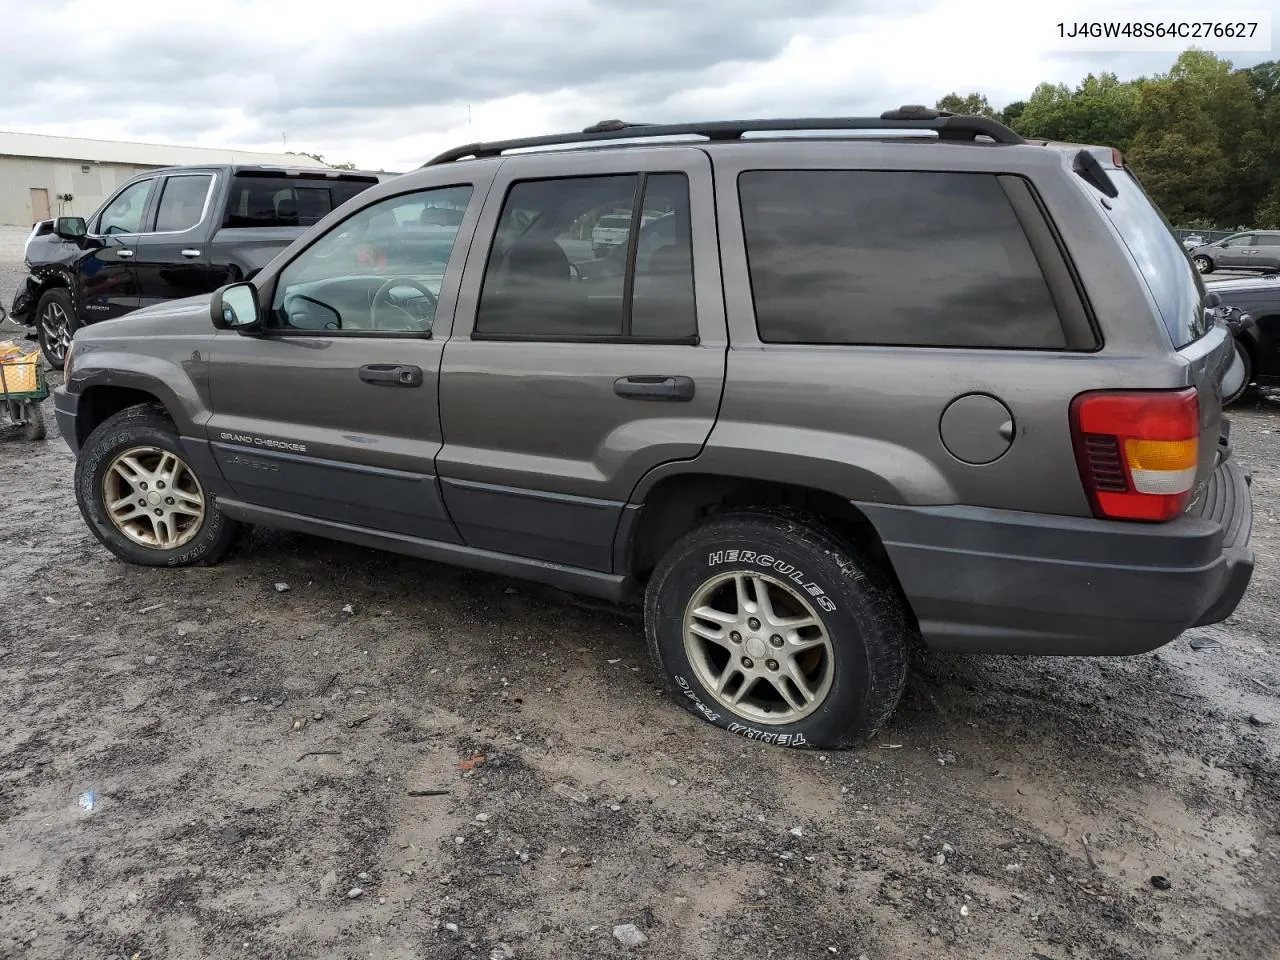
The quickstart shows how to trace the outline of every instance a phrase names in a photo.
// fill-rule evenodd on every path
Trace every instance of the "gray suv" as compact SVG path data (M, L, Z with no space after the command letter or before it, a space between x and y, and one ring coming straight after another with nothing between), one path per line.
M253 280L79 330L55 401L60 429L78 455L74 488L87 525L109 550L131 563L178 567L221 560L243 523L281 527L523 578L614 601L642 603L651 652L681 705L726 730L773 745L839 748L867 739L891 715L903 687L911 644L983 654L1140 654L1234 611L1252 575L1250 488L1231 455L1219 388L1233 345L1171 229L1113 150L1027 141L991 120L905 107L877 117L649 125L604 122L581 133L463 146L345 203L281 253ZM590 232L601 211L631 210L620 270L597 269Z
M1202 273L1210 273L1218 268L1267 272L1280 272L1280 231L1251 231L1230 236L1216 242L1200 245L1192 249L1190 255L1198 271Z

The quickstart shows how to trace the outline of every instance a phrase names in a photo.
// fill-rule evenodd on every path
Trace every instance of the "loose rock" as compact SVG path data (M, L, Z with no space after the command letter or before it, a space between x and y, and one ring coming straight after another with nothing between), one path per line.
M1266 727L1273 724L1272 718L1255 713L1250 715L1248 719L1250 724L1257 727Z
M347 894L347 899L357 899L363 896L363 890L358 887L349 890Z
M1150 878L1150 883L1155 889L1164 891L1171 889L1171 883L1166 876L1159 875L1155 875Z
M616 925L613 930L613 937L628 948L634 948L643 945L649 938L633 924Z
M282 582L275 582L274 587L275 591L279 593L287 592L290 588L288 583Z
M144 656L144 665L152 666L158 663L158 658L152 655Z

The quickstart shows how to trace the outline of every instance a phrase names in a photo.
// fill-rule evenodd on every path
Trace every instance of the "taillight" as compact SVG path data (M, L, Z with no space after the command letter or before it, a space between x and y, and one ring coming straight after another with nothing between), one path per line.
M1103 391L1080 394L1071 403L1071 426L1081 478L1096 515L1103 518L1157 521L1172 519L1185 510L1194 485L1199 460L1199 403L1195 388L1173 391Z
M1119 149L1113 148L1112 151L1112 160L1114 165L1118 168L1123 168L1125 164L1125 160L1123 154Z

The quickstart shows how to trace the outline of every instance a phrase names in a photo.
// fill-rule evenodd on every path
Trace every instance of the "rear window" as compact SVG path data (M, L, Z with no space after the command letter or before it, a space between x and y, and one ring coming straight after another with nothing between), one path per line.
M272 177L238 175L233 179L223 227L253 227L257 228L309 226L319 221L332 210L369 187L374 182L311 179L300 177Z
M1145 281L1175 348L1182 348L1205 334L1207 328L1203 304L1204 286L1169 224L1159 209L1152 203L1135 177L1127 171L1107 170L1119 194L1106 204L1108 214Z
M1026 235L996 176L987 174L883 171L755 171L741 174L739 188L750 275L760 337L765 342L819 344L1064 349L1066 336L1045 280Z

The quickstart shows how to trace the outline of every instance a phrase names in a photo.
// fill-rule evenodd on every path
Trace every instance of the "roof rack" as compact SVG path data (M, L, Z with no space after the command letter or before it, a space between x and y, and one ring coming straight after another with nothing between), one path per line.
M471 158L478 159L499 156L507 151L527 148L687 135L701 136L712 141L740 140L747 132L765 132L838 130L926 130L936 132L941 140L973 140L985 136L1000 144L1018 144L1026 142L1019 134L994 120L983 116L958 115L917 105L909 105L887 111L877 117L795 118L667 124L635 123L613 120L602 121L586 128L581 132L468 144L445 151L423 165L430 166Z

